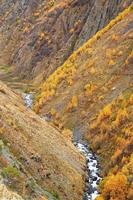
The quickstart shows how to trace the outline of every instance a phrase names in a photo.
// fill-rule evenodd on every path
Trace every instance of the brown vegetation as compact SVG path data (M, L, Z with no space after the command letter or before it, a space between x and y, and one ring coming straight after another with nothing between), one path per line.
M15 156L20 162L23 166L26 171L32 176L41 187L48 191L52 193L54 192L60 198L68 200L72 199L73 200L82 199L82 197L84 186L84 166L85 162L83 157L76 149L71 142L71 131L65 129L61 132L53 127L49 125L42 119L33 112L27 109L22 103L21 98L14 93L9 90L5 85L0 82L0 86L6 93L0 92L0 139L6 142ZM19 187L20 193L24 195L22 188L18 185L22 184L27 192L26 186L20 177L21 177L21 174L16 167L12 166L5 162L2 157L0 160L1 167L3 167L2 173L3 177L9 179L16 190ZM54 115L56 111L51 110L52 114Z

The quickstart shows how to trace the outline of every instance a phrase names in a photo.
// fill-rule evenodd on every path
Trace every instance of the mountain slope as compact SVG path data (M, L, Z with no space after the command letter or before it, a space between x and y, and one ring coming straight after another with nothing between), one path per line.
M15 67L15 73L21 77L32 78L38 76L36 80L37 83L46 78L60 65L70 56L73 51L79 47L84 43L99 30L102 28L114 17L122 10L130 4L133 0L129 0L123 1L124 0L114 1L85 0L49 1L35 1L26 1L22 2L18 1L10 1L7 5L7 0L2 0L1 7L1 12L2 14L0 18L1 30L0 41L1 65L11 66Z
M10 91L5 85L0 82L0 137L9 147L11 151L18 161L22 164L24 168L36 181L42 188L52 193L53 191L60 198L65 200L73 200L82 199L83 192L84 186L84 169L85 171L84 159L80 153L75 149L64 130L64 135L60 132L49 125L42 119L33 112L29 110L24 106L23 106L21 98L16 95L15 93ZM15 187L19 188L19 192L24 195L27 190L26 182L22 179L26 176L23 174L19 180L15 179L17 182L17 186L15 183ZM12 174L18 177L18 173L15 168L10 166L6 164L3 173L4 177L8 175L8 173ZM1 158L0 162L3 163L3 159ZM31 195L31 200L34 193L34 191ZM21 188L22 183L26 183Z
M34 109L43 116L50 116L53 123L62 128L64 126L73 130L75 140L78 140L84 136L91 145L92 149L100 156L102 175L104 178L100 185L101 195L97 200L131 200L133 197L133 170L133 161L132 157L133 147L133 67L133 5L120 14L103 29L95 35L84 45L72 54L69 59L50 76L41 86L40 91L36 97L35 102Z
M105 106L98 114L95 119L90 120L90 129L86 134L86 138L92 145L93 150L100 155L102 170L103 175L106 177L101 184L101 197L104 199L131 200L133 197L133 85L129 85L129 87L124 91L114 100L110 103Z
M129 86L132 82L132 60L128 64L128 59L132 58L132 21L133 15L132 6L126 10L118 16L115 20L111 21L109 25L99 32L82 47L78 51L74 52L66 62L60 67L42 84L39 95L36 98L35 105L34 107L36 111L41 113L46 114L52 110L50 109L54 109L56 113L58 118L70 128L83 127L88 121L88 120L96 111L107 103L112 101L116 97Z
M22 1L14 0L8 1L2 0L0 21L1 25L0 45L1 51L1 78L14 88L18 89L23 87L22 84L27 85L27 81L14 78L12 73L8 73L13 71L22 78L35 78L34 82L38 83L45 79L34 98L34 109L39 116L24 106L21 98L0 81L0 170L2 187L2 191L10 189L15 191L25 199L42 199L55 200L59 199L68 200L82 200L85 181L85 161L83 157L75 148L71 142L73 132L73 140L80 142L80 139L86 139L92 149L99 157L101 165L101 175L103 179L100 184L100 195L96 200L133 200L133 194L133 79L133 4L121 13L103 29L99 30L103 27L121 10L128 6L132 1L125 1L121 0L115 1L98 1L82 0L58 1L31 0ZM91 185L87 183L87 187L90 193ZM93 34L95 34L92 38L88 40ZM7 65L11 66L11 70Z

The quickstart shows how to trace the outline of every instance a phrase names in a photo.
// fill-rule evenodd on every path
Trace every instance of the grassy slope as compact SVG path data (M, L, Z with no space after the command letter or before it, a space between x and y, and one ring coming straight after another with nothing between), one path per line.
M84 177L84 159L72 144L69 138L66 140L67 133L64 132L64 136L58 131L49 125L43 120L33 112L27 109L22 103L22 99L0 82L0 138L10 147L11 151L23 166L26 171L34 178L40 186L48 191L53 192L58 195L61 199L65 200L77 200L77 198L82 199L82 195L84 186L83 175ZM18 177L13 182L12 186L17 187L20 193L25 197L27 189L27 180L23 182L23 178L26 179L24 175ZM4 174L8 175L10 172L14 175L18 175L15 170L11 167L7 165L2 167L9 167L4 170ZM7 164L6 158L1 155L0 164L3 165L3 159L5 160L4 164ZM34 188L33 181L30 185ZM17 165L18 169L20 167ZM69 185L69 188L66 186Z
M122 200L128 199L129 200L133 199L133 188L132 184L133 176L133 157L132 153L133 139L133 129L132 125L133 121L133 95L133 80L132 76L133 72L133 34L132 29L133 11L132 6L119 15L115 20L111 21L109 25L99 32L82 47L77 51L60 67L50 76L40 89L40 92L36 98L34 109L41 114L51 113L53 117L53 122L59 126L59 127L66 126L76 132L86 132L86 137L91 143L93 148L100 156L104 176L107 176L101 184L101 189L102 195L99 200L105 199Z

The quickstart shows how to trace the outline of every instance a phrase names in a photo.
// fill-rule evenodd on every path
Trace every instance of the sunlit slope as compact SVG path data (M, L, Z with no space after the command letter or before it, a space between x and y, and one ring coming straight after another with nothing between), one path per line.
M50 76L42 85L39 93L36 97L35 102L34 109L44 115L50 112L53 117L53 121L60 125L64 125L71 129L80 131L81 128L84 133L88 127L88 122L91 117L101 108L106 104L110 102L114 99L123 91L132 84L133 79L132 78L133 71L132 60L133 34L132 27L133 13L132 6L131 6L123 12L115 19L109 23L110 24L100 31L93 37L83 46L77 51L72 54L69 59Z
M131 200L133 197L133 138L133 85L127 88L122 94L110 103L104 106L104 108L96 115L97 116L90 121L90 126L89 130L86 134L86 139L92 144L92 148L100 155L101 164L103 176L105 177L100 185L100 189L102 194L98 200L104 199Z
M84 159L80 153L76 149L72 144L69 138L67 138L67 133L63 135L63 134L49 125L42 119L33 112L27 109L23 104L22 99L0 82L0 139L4 141L6 145L7 144L14 155L24 167L34 178L39 185L44 189L51 193L55 194L55 196L65 200L73 200L82 199L82 197L84 186L84 169L85 171ZM20 194L23 194L23 192L27 191L27 183L24 184L23 187L19 187L19 183L22 184L24 176L22 176L19 181L18 186ZM6 169L4 169L4 174L9 172L17 175L16 169L6 166ZM33 182L31 183L33 187L34 188Z

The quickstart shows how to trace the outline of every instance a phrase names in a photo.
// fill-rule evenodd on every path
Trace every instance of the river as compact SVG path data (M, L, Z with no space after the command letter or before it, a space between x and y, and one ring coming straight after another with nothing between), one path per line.
M81 153L85 156L86 160L87 170L87 174L85 187L85 191L83 196L83 200L95 200L99 193L98 190L98 186L101 179L100 176L100 168L98 160L98 157L93 153L89 147L89 145L85 142L81 140L78 141L80 142L74 142L74 144ZM29 108L31 108L33 103L33 95L30 93L23 93L23 95L22 95L26 106Z

